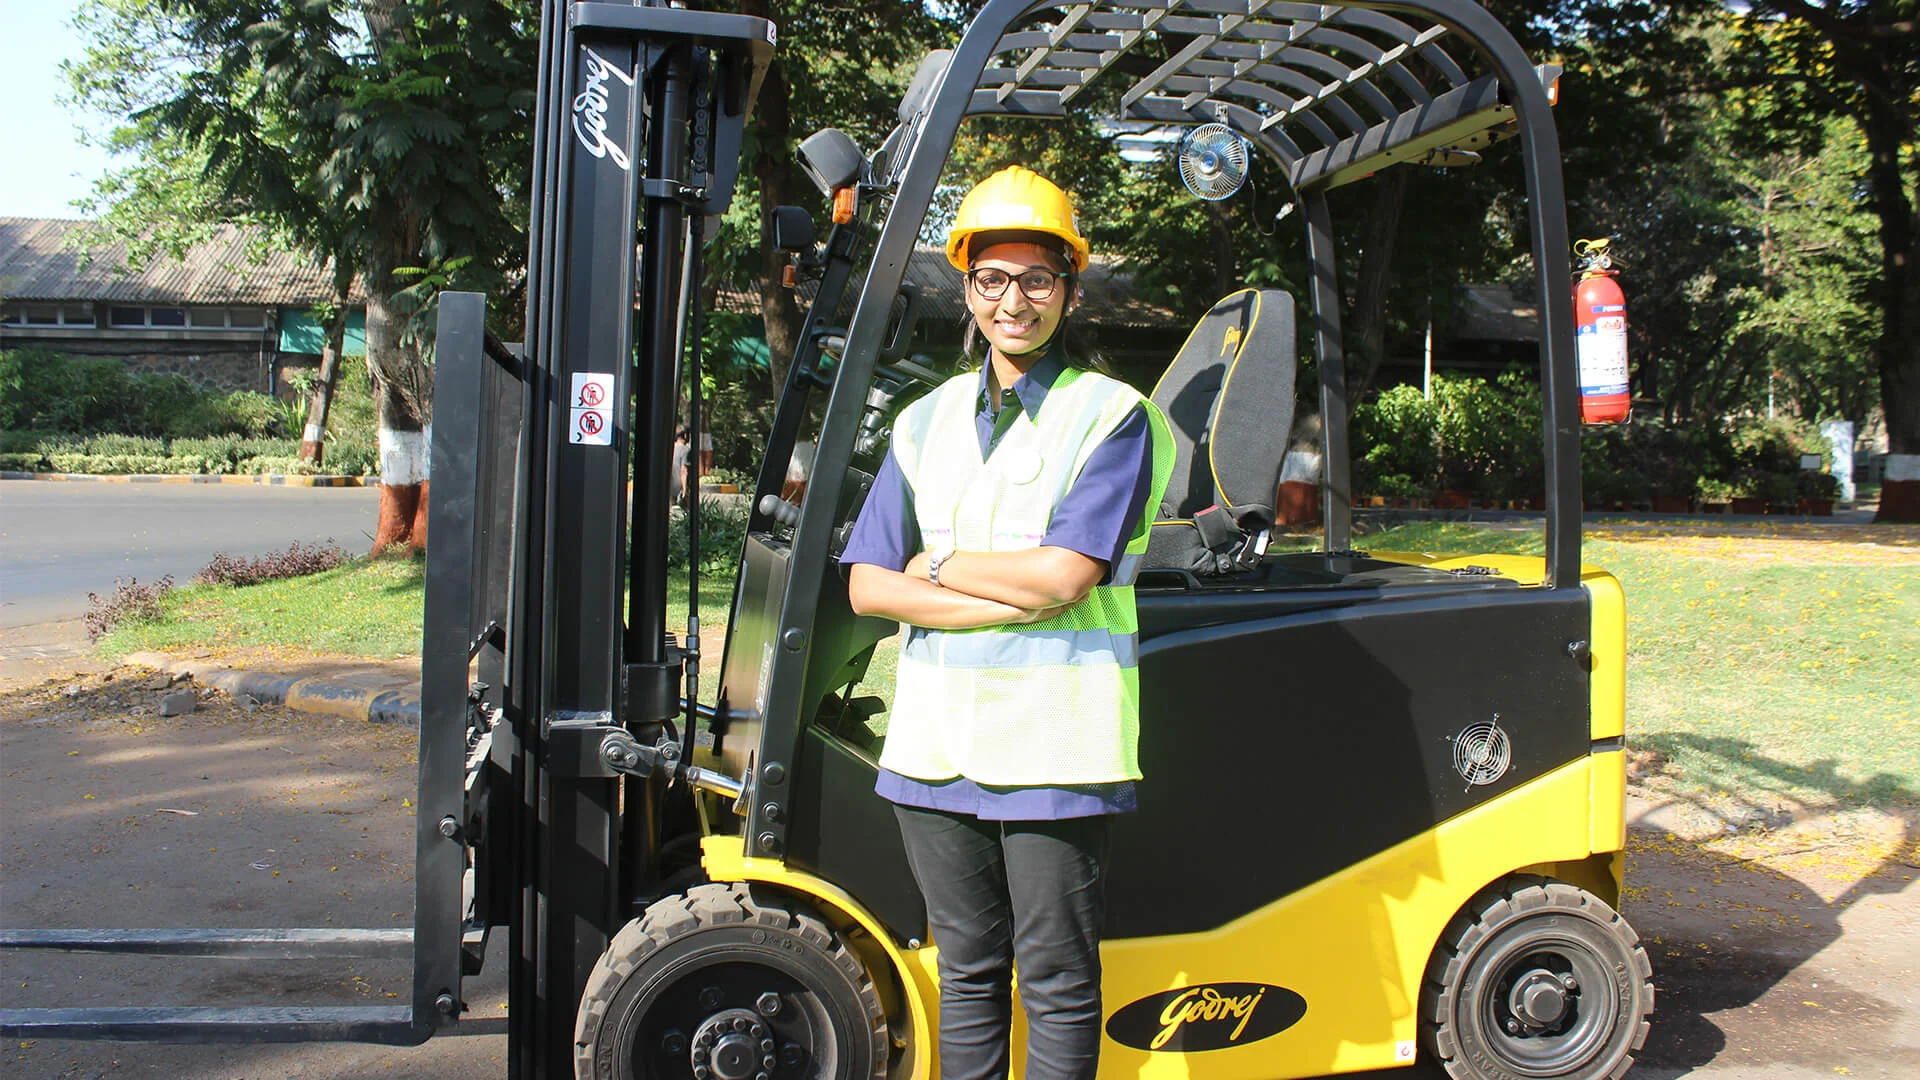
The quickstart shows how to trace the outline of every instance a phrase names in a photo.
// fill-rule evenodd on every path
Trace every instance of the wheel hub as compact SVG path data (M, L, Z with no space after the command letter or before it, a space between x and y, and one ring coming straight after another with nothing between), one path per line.
M714 1013L696 1029L689 1055L689 1061L695 1080L769 1080L776 1064L775 1047L771 1031L758 1015L748 1009L733 1008Z
M1566 1013L1569 991L1578 987L1570 984L1571 976L1565 978L1550 972L1536 969L1518 980L1509 995L1509 1009L1527 1028L1542 1029L1558 1023Z

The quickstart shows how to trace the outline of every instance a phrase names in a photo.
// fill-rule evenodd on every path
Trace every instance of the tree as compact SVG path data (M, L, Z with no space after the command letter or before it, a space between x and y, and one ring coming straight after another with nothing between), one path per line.
M1902 478L1882 491L1881 520L1920 521L1920 270L1914 263L1920 256L1920 162L1916 162L1915 120L1920 111L1920 0L1755 0L1742 22L1731 83L1734 103L1751 122L1754 141L1794 144L1825 128L1806 119L1842 115L1858 123L1867 151L1866 185L1878 224L1881 278L1873 302L1879 318L1875 357L1891 452L1889 470Z
M854 0L827 5L807 0L739 0L738 11L772 20L779 28L781 47L775 52L750 117L741 196L758 197L758 226L764 230L774 207L785 204L819 205L811 185L800 171L794 152L799 140L825 126L839 127L871 153L894 125L894 110L918 59L933 47L950 43L956 29L922 4L882 0ZM781 284L786 255L761 244L743 244L736 240L726 247L737 254L733 267L715 266L716 273L751 279L757 286L769 353L769 392L778 393L796 348L804 316L791 291Z
M368 362L375 381L383 482L376 546L422 543L431 380L426 322L439 288L501 287L523 258L538 9L522 0L319 0L290 6L265 0L95 0L93 45L69 73L75 98L119 108L131 120L114 135L161 174L182 175L184 166L198 165L196 185L224 214L266 223L289 244L363 276L367 292ZM174 206L182 216L206 213L205 202ZM152 183L135 189L158 195Z

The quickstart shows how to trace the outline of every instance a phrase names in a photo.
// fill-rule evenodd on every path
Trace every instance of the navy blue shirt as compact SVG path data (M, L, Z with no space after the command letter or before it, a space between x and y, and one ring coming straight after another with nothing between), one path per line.
M1041 545L1067 548L1111 566L1119 559L1142 518L1151 485L1152 446L1150 425L1144 407L1136 407L1093 453L1052 514ZM965 778L932 783L881 769L875 788L879 795L901 805L971 814L984 820L1053 820L1131 811L1137 806L1133 782L1045 787L1002 787L982 785ZM867 563L900 572L923 549L911 489L890 450L877 475L840 561L844 564ZM1005 429L1003 410L1018 407L1035 418L1048 392L1066 368L1056 353L1049 353L1005 390L999 402L989 402L985 369L980 372L975 421L983 461L991 455Z

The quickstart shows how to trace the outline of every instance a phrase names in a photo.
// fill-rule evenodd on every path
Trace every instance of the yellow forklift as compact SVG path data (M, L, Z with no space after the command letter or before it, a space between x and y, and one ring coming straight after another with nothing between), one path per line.
M954 47L926 57L899 106L895 130L871 152L832 128L801 143L801 164L835 208L824 239L800 209L776 212L770 237L812 281L812 301L755 487L715 695L702 695L697 578L686 628L667 626L671 451L682 385L699 386L703 234L732 196L745 116L778 33L761 19L653 4L546 4L525 344L492 341L480 296L445 294L439 311L414 931L10 932L9 946L272 957L410 948L416 971L411 1005L386 1009L15 1010L0 1018L9 1036L418 1042L458 1020L495 928L509 939L509 1076L668 1080L930 1080L938 1075L936 951L889 806L873 792L897 625L852 613L837 558L885 451L892 417L945 373L908 347L924 297L906 271L938 191L970 184L948 161L967 116L1065 117L1078 108L1179 133L1182 172L1198 197L1228 198L1251 167L1287 186L1305 227L1322 447L1318 544L1275 544L1275 503L1296 400L1296 297L1257 288L1221 297L1167 364L1152 392L1174 427L1179 456L1137 587L1141 711L1139 811L1115 819L1106 893L1103 1077L1275 1080L1433 1063L1460 1080L1621 1078L1646 1037L1653 999L1648 958L1623 918L1625 603L1615 578L1580 562L1578 377L1559 151L1550 109L1558 69L1534 66L1493 16L1470 0L1311 4L1265 0L990 0ZM1546 557L1441 558L1354 549L1337 262L1327 191L1385 170L1460 161L1503 138L1518 144L1538 279ZM814 443L811 480L797 504L781 498L788 465L801 441Z

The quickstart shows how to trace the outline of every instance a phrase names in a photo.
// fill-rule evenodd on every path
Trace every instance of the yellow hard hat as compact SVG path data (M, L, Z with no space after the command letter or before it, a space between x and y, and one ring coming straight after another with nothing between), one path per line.
M1021 231L1038 232L1056 237L1066 243L1074 272L1084 271L1089 261L1089 245L1079 230L1068 196L1055 184L1031 170L1011 165L976 185L963 199L947 240L947 256L952 265L964 273L968 270L971 253L968 248L970 238L982 232Z

